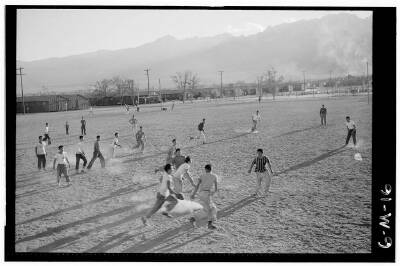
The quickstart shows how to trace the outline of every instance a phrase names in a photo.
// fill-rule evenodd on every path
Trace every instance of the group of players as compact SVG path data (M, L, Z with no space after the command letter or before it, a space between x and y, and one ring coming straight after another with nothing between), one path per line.
M212 165L207 163L204 167L204 172L198 179L197 184L190 173L191 157L186 157L181 155L181 149L176 147L176 139L173 139L171 147L167 150L167 157L163 166L156 169L155 172L161 172L160 183L156 196L156 200L153 206L147 214L141 218L142 222L146 225L149 218L155 213L164 205L166 210L162 213L164 216L171 217L169 213L176 205L179 200L184 200L183 191L183 180L187 179L192 187L191 191L190 199L194 199L197 193L199 201L203 208L202 211L190 218L190 222L195 226L200 217L205 214L208 219L208 229L216 229L214 223L217 217L217 209L213 197L218 191L218 177L212 171ZM256 181L256 189L252 195L264 197L268 194L272 176L274 175L269 158L265 156L262 149L257 149L257 155L252 161L249 171L250 174L255 165ZM76 162L75 169L77 173L82 173L86 169L90 169L97 158L100 158L101 168L105 168L105 160L100 150L100 136L97 136L94 144L93 157L86 168L87 163L86 154L83 147L84 135L86 135L86 122L82 116L81 125L81 134L79 137L79 142L76 147ZM60 145L53 161L53 169L57 169L57 183L60 187L61 175L63 174L69 186L71 183L67 170L70 166L64 147ZM49 135L49 126L46 122L44 137L39 136L39 143L35 146L35 150L38 160L38 166L39 170L46 165L46 151L45 146L51 144L51 139ZM135 135L137 144L131 149L136 149L140 148L140 153L144 152L146 138L141 125ZM346 122L348 132L346 140L346 146L352 136L354 144L356 146L356 132L355 123L347 115ZM204 117L197 127L199 132L198 136L194 137L190 136L190 140L198 139L202 138L202 143L206 145L205 121ZM258 109L252 116L252 123L251 132L255 132L261 119ZM114 158L116 148L121 147L119 143L119 136L116 131L112 144L112 150L111 157ZM326 127L326 120L327 110L323 104L320 110L321 125ZM132 126L133 131L135 131L138 123L134 116L128 121ZM65 127L67 136L69 133L69 125L67 121ZM79 171L80 160L83 160L83 166L81 171ZM260 192L264 180L265 186L264 190Z

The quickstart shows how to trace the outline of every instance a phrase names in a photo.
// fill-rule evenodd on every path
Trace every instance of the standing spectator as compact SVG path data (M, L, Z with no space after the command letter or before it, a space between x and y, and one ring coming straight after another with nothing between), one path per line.
M350 120L350 118L348 115L346 118L346 123L345 123L347 127L348 131L347 137L346 140L346 145L348 145L351 136L353 139L354 146L356 146L356 128L355 124L353 120Z
M321 124L321 125L325 125L326 127L326 120L327 110L324 106L323 104L320 110Z
M273 173L271 166L270 161L267 157L263 155L263 150L258 148L257 152L257 156L252 162L249 170L248 173L251 173L253 166L256 165L255 169L257 180L257 184L256 189L253 195L254 196L255 196L259 195L259 191L261 187L262 180L265 179L266 182L265 187L265 192L264 197L269 191L269 189L271 181L271 177ZM266 164L268 164L268 169L266 168Z
M101 167L104 168L105 168L105 160L100 150L99 142L100 140L100 136L97 136L94 145L94 149L93 156L87 168L89 170L90 170L95 160L98 158L100 159Z
M252 115L252 119L253 125L251 131L254 132L256 130L258 122L259 123L261 119L259 112L259 110L257 110L255 114Z
M49 134L49 126L47 122L45 124L45 131L43 141L47 141L48 146L49 145L51 144L51 140Z
M39 136L39 142L35 147L35 151L38 161L38 168L40 171L43 166L43 170L45 170L46 164L46 157L47 155L45 149L45 145L46 145L42 140L42 136Z
M82 115L81 124L81 135L86 135L86 119L85 121Z
M66 131L66 135L69 135L69 125L67 120L65 126Z
M118 137L119 137L118 133L113 134L115 135L115 137L112 143L112 156L110 157L114 158L115 154L115 150L118 146L119 148L123 147L119 144L119 140Z
M62 145L58 147L58 152L55 156L53 164L53 169L56 169L55 166L57 162L57 182L59 187L61 186L60 184L61 174L63 174L69 186L71 184L70 179L68 175L67 166L67 162L68 164L68 169L70 166L70 164L68 160L66 152L64 152L63 147Z
M138 132L136 133L136 137L137 145L132 148L135 149L140 147L141 149L141 153L143 153L145 144L146 137L143 131L142 126L140 126L140 128Z
M81 172L82 173L83 173L87 163L87 161L83 147L83 138L82 134L79 138L78 148L76 152L76 165L75 169L78 174L79 172L79 167L80 159L84 160L83 161L83 166Z
M198 124L199 136L197 137L199 140L201 135L203 139L203 144L207 143L206 142L206 137L204 129L205 125L205 118L203 118L202 122Z

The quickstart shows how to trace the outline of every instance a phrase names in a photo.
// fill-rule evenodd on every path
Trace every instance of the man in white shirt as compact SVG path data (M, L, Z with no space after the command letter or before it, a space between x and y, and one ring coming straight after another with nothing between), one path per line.
M201 175L197 185L196 186L195 190L191 196L192 201L194 199L197 192L199 192L199 198L200 202L203 207L202 211L196 215L190 218L190 221L193 226L196 226L196 221L200 219L204 212L208 219L208 229L217 229L213 224L217 219L217 210L216 206L213 201L213 195L218 192L218 177L211 172L211 164L207 164L205 167L205 174Z
M170 148L169 148L167 153L166 164L172 164L173 155L174 155L176 148L176 139L173 139L172 142L172 144Z
M48 145L52 144L51 143L51 140L49 134L49 127L47 122L46 121L45 128L45 129L43 141L47 141Z
M83 167L81 171L81 173L83 173L87 163L87 161L83 147L83 136L79 136L79 141L76 153L76 165L75 169L78 174L79 170L79 165L81 158L83 161Z
M179 167L173 175L174 188L177 193L182 193L183 182L183 178L187 178L193 187L195 187L195 184L189 172L190 167L191 159L188 155L185 159L185 163L184 163L181 165Z
M70 166L70 164L68 160L66 152L65 153L63 147L61 144L58 148L58 153L55 155L53 165L53 169L56 169L55 166L57 162L57 182L59 187L61 186L60 184L61 174L63 174L67 182L69 186L70 184L70 179L68 175L67 168L67 163L68 165L68 169Z
M346 118L346 123L345 123L348 130L348 132L346 140L346 145L348 145L351 136L353 139L354 146L356 146L356 128L355 124L353 120L350 120L350 118L348 115Z
M42 140L42 136L39 136L39 142L35 147L35 151L38 161L38 168L40 171L43 166L43 170L45 170L46 162L46 156L45 145L46 145Z
M121 148L121 146L119 143L119 139L118 141L119 134L117 133L113 134L115 135L115 137L112 144L112 158L114 158L116 146L117 147Z
M141 218L144 225L147 225L147 220L154 214L159 210L166 201L171 202L167 207L167 212L163 212L162 214L167 217L171 218L171 216L168 212L177 204L177 199L173 195L179 198L182 198L172 188L172 178L171 174L172 172L172 168L170 164L165 164L164 171L162 177L160 181L160 186L156 195L156 201L151 209L146 216Z
M261 118L259 114L259 113L258 109L255 114L252 115L252 119L253 125L251 131L254 132L256 130L257 124L258 123L260 122Z

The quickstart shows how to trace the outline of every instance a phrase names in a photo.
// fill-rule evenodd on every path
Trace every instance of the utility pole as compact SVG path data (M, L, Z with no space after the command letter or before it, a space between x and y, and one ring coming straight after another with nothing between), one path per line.
M367 70L366 68L367 74L367 89L368 101L368 105L369 103L369 83L368 68L368 60L366 63Z
M24 101L23 86L22 75L26 75L22 73L22 70L25 69L21 67L16 69L19 70L19 75L17 72L17 77L18 75L20 76L21 90L22 98L23 112L25 115L25 105Z
M307 72L303 70L302 72L303 74L303 81L304 91L306 89L305 78L305 72Z
M148 84L148 96L147 94L148 98L150 94L149 93L149 73L150 69L146 68L148 69L143 70L146 72Z
M223 95L223 86L222 79L222 75L224 71L217 71L220 73L221 85L220 89L221 93L220 91L221 97L222 99Z

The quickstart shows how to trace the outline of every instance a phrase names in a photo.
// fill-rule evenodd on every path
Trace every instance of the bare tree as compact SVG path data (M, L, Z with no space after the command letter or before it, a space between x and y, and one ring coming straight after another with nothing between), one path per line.
M184 73L180 72L177 72L175 75L171 76L172 81L174 82L178 90L182 90L183 94L183 103L185 102L186 96L186 88L190 85L191 81L191 77L192 75L190 71L185 71Z
M275 99L276 94L278 91L278 86L284 79L284 78L281 74L277 79L277 71L272 67L269 69L268 69L265 75L265 81L267 86L269 90L272 94L273 96L274 101Z

